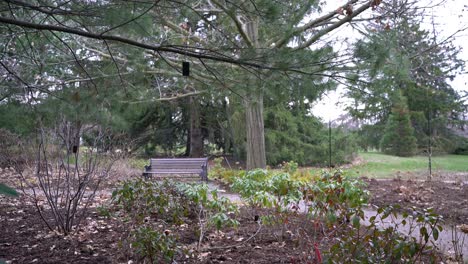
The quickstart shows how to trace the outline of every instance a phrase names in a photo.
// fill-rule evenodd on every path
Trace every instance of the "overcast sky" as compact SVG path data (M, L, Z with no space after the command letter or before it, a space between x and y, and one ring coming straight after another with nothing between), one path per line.
M468 27L468 0L446 0L444 4L436 8L427 9L426 12L429 15L433 15L439 40L442 40L452 35L458 30ZM319 102L314 107L312 113L316 116L322 117L323 121L334 120L344 113L343 109L347 100L341 96L345 89L341 87L335 91L330 92ZM456 34L453 39L453 44L461 48L460 58L466 62L466 67L465 72L468 72L468 29ZM468 91L468 73L459 75L452 83L452 87L459 91ZM331 11L338 5L347 1L328 1L329 3L324 9L325 12ZM429 6L438 4L444 0L433 1L429 0L421 0L421 5ZM353 35L352 29L348 27L341 29L335 33L343 35L343 31ZM421 26L428 30L432 30L432 21L428 20ZM342 48L338 46L337 49ZM367 12L371 12L369 9Z

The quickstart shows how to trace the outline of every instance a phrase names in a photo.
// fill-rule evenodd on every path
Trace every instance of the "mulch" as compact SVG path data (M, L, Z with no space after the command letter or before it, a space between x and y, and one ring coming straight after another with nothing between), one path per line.
M0 197L0 231L2 235L0 239L0 258L11 263L140 263L139 259L131 254L127 254L122 246L122 238L125 231L121 221L115 218L102 216L93 209L90 214L80 227L79 231L75 234L64 237L49 230L37 215L35 207L21 198ZM239 220L241 224L238 229L230 228L208 233L200 250L195 249L198 239L196 230L189 228L183 231L173 230L176 234L185 249L179 251L176 257L177 263L305 263L301 260L313 259L312 245L303 239L305 235L314 233L312 225L306 226L311 221L303 215L299 215L290 221L289 226L300 226L308 232L301 234L288 233L284 239L277 231L278 226L264 227L259 231L252 212L242 209Z
M468 185L458 182L430 181L394 180L387 180L365 179L367 187L371 194L371 198L370 202L378 206L392 205L393 206L398 205L403 210L414 206L419 209L433 208L434 212L443 216L447 223L462 224L468 224Z
M123 246L126 232L121 220L115 217L107 217L99 214L96 207L91 208L89 217L84 220L78 232L65 237L50 231L37 214L36 208L23 197L17 198L0 196L0 259L15 263L137 263L142 261L135 256L128 253ZM176 263L306 263L314 259L313 245L317 240L321 250L326 250L329 242L322 239L314 230L310 220L304 215L297 215L289 219L288 230L294 230L283 237L277 232L281 229L277 226L265 227L257 233L258 225L254 220L254 212L243 208L239 217L240 225L237 229L229 228L219 232L213 231L207 234L201 249L195 249L198 239L195 223L189 224L190 228L183 230L173 230L178 237L182 247L177 254ZM371 194L371 203L379 206L390 205L399 205L403 208L413 206L420 208L433 207L436 213L443 215L446 220L458 224L468 223L468 186L452 183L397 180L378 180L364 179ZM109 200L101 199L97 204L106 204Z

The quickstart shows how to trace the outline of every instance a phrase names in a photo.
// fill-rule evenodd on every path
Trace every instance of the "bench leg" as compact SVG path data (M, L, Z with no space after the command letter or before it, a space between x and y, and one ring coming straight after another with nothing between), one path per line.
M153 177L150 176L153 176L149 173L143 173L142 175L144 178L144 180L149 180Z
M201 180L204 181L208 182L207 172L204 170L201 174Z

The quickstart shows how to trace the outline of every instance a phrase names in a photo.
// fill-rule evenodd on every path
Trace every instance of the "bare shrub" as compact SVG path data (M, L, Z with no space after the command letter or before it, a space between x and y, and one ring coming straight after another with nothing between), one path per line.
M68 234L74 231L86 215L88 207L92 204L97 190L102 181L106 178L115 159L114 155L106 155L98 150L107 149L104 145L113 143L105 140L105 132L98 126L87 126L63 120L53 129L46 129L42 128L38 131L37 140L33 146L35 159L26 166L15 166L16 172L20 175L23 193L32 200L40 216L51 230L56 230L60 233ZM80 146L80 139L86 135L90 139L87 146Z
M465 245L465 240L466 236L462 233L459 233L459 232L456 226L451 226L452 244L453 245L455 261L458 263L465 263L464 260L463 249Z

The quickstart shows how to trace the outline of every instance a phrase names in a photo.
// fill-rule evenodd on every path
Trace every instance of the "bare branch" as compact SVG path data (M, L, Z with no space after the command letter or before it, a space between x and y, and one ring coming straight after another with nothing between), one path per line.
M332 31L338 28L347 22L350 22L353 18L357 16L366 10L370 7L373 1L370 1L365 4L359 7L358 9L354 10L352 14L348 14L346 17L331 25L323 29L318 32L304 43L301 45L295 48L296 49L303 49L308 47L314 43L322 37Z
M247 32L244 31L243 24L236 15L233 10L228 10L226 6L222 5L219 1L215 0L210 0L216 5L226 13L232 20L234 22L239 33L242 37L246 43L248 47L254 47L253 40L250 39L247 33Z
M309 29L316 27L328 21L337 16L337 11L335 10L333 11L328 13L309 22L302 26L298 27L294 30L277 41L274 44L275 47L282 47L288 43L291 39L291 38L300 34L304 32ZM351 5L355 4L358 0L351 0L337 9L341 8L343 9L348 6Z

